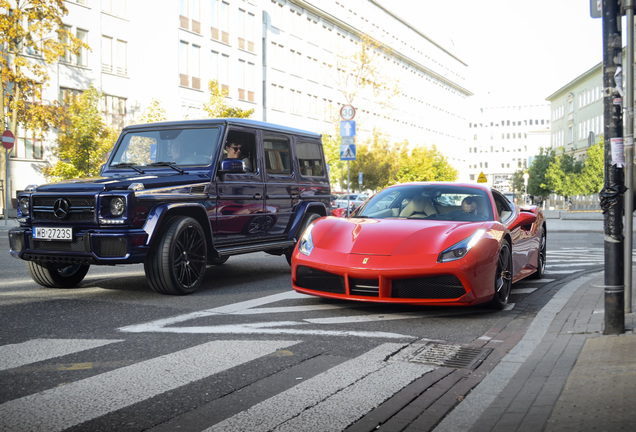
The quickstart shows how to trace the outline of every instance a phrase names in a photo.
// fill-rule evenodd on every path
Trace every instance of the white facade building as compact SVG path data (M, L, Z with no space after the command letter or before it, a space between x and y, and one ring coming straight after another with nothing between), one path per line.
M367 35L382 43L388 49L375 55L376 64L390 81L399 85L400 93L389 101L375 97L368 91L358 93L353 103L356 108L357 142L363 141L377 129L395 143L408 140L410 145L435 145L460 169L464 163L468 121L465 102L472 94L467 88L468 66L455 55L374 0L93 0L70 0L65 2L69 11L63 22L91 47L77 56L71 55L49 68L50 81L43 94L43 103L63 99L64 94L81 92L92 85L104 94L103 111L106 121L119 128L136 122L155 98L160 102L170 120L206 117L202 107L209 99L208 82L215 79L228 93L228 103L239 108L256 110L251 118L331 134L336 133L339 109L346 102L337 79L338 55L351 54L360 49L362 36ZM42 140L28 131L20 131L10 160L9 183L11 196L31 183L43 183L42 168L54 163L55 132Z
M530 166L531 158L539 153L541 148L550 148L550 104L539 105L507 106L497 106L480 108L469 125L471 135L469 139L467 155L467 170L469 177L468 181L477 181L481 173L485 175L489 185L503 191L512 191L512 182L513 174L517 171L526 169Z

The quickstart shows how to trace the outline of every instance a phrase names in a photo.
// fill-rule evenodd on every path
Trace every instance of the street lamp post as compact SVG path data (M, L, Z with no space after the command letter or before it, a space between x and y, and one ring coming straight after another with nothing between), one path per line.
M528 205L527 200L527 190L529 175L527 172L523 174L524 184L525 189L524 192L524 204Z

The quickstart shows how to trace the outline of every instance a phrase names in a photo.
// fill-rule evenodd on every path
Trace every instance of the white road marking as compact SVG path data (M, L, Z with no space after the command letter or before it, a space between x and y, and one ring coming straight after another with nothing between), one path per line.
M10 431L60 431L99 417L209 376L299 343L298 341L214 341L121 368L86 379L67 384L7 402L0 406L0 429Z
M118 342L122 342L122 340L96 340L64 339L35 339L23 343L0 346L0 357L2 360L0 364L0 371L23 366L29 364L82 351L91 349Z
M512 288L511 292L514 294L529 294L537 290L537 288Z
M386 400L411 382L435 368L433 366L404 362L386 363L385 359L403 348L404 344L386 343L360 356L334 367L315 377L302 382L295 386L211 427L206 431L269 431L274 429L284 431L316 430L325 431L340 431Z
M308 319L300 321L252 322L232 325L192 326L175 326L178 324L195 319L206 317L233 315L276 314L295 312L304 312L329 309L345 308L345 306L321 305L303 305L296 307L280 307L262 308L263 305L291 299L306 299L306 296L292 291L287 291L282 293L219 307L140 324L122 327L120 331L138 333L143 332L208 334L240 334L295 335L346 336L383 338L397 339L412 338L414 336L385 332L375 332L313 329L289 329L290 325L302 327L318 323ZM331 324L353 322L351 317L347 317L344 321L336 319L332 322L324 322ZM414 314L408 318L418 318L422 316ZM406 319L396 315L396 319ZM391 317L391 313L386 316Z

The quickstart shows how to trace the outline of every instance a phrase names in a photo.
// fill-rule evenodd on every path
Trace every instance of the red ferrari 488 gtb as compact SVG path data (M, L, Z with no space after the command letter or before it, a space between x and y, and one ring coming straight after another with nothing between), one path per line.
M487 303L502 310L508 302L512 283L529 276L540 278L544 274L546 259L546 223L541 209L535 206L520 207L510 201L501 193L483 185L454 183L409 183L389 187L370 198L346 218L332 216L320 218L305 230L292 255L292 285L297 292L324 297L370 302L457 306Z

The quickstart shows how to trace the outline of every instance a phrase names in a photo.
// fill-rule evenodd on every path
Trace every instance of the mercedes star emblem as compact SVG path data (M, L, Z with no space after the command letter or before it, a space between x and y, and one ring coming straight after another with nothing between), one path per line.
M63 198L58 198L54 203L53 210L54 216L59 219L65 219L69 214L70 207L70 203L67 199Z

